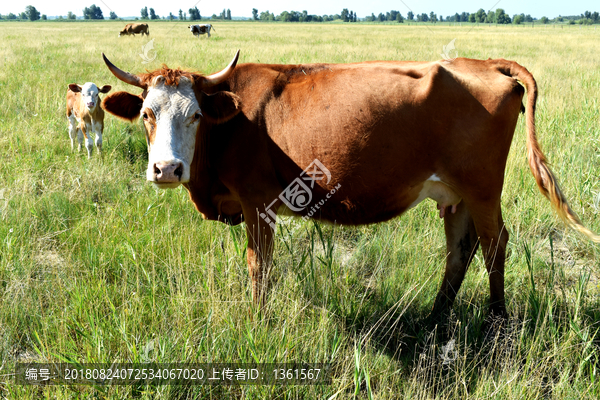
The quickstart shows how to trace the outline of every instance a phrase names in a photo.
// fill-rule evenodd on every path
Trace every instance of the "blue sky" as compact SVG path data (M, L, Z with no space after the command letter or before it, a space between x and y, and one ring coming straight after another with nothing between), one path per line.
M167 15L171 12L176 15L180 8L185 12L196 5L203 16L218 14L225 8L231 9L232 16L247 17L252 16L252 8L257 8L260 12L268 10L276 15L284 11L300 11L307 10L309 14L339 14L343 8L355 11L360 18L370 15L397 9L404 17L409 10L416 14L434 12L439 15L447 16L459 12L474 12L481 8L486 10L502 8L510 15L521 13L530 14L537 19L545 16L552 18L561 15L578 15L587 10L600 12L600 2L596 0L574 0L568 1L546 0L412 0L351 0L337 1L309 0L289 2L278 0L223 0L219 1L209 0L171 0L167 1L137 0L11 0L1 0L0 5L0 14L19 13L25 10L26 5L33 5L43 14L50 16L66 15L69 10L81 17L83 8L95 4L101 8L106 18L112 10L119 16L139 16L141 7L153 7L159 16Z

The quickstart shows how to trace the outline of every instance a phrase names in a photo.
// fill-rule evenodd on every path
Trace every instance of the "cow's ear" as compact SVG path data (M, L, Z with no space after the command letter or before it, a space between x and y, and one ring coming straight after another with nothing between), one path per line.
M120 118L131 122L139 116L142 108L143 100L142 96L137 96L124 91L120 91L111 94L105 97L102 104L103 108L110 113Z
M202 101L200 106L203 114L210 122L218 124L226 122L238 114L241 110L241 98L232 92L221 91L211 95L202 94Z
M81 86L80 86L77 84L69 84L68 86L71 91L76 92L81 92Z
M103 87L99 89L99 92L102 93L108 93L111 89L112 88L111 85L104 85Z

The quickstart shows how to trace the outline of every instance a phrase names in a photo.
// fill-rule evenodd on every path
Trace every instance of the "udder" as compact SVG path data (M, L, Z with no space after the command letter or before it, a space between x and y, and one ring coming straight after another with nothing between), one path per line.
M444 183L434 173L428 180L424 182L422 187L416 200L411 204L411 208L415 206L426 198L430 198L437 202L437 208L440 210L439 213L440 218L444 218L449 213L455 213L457 205L459 204L462 199L451 187Z

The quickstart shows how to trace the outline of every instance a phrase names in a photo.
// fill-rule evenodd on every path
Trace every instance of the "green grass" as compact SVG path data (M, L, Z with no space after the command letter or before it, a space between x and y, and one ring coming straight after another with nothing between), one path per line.
M592 29L575 29L469 26L219 23L212 39L192 37L184 23L150 23L157 60L145 65L139 55L148 38L116 36L123 22L94 23L0 23L0 305L0 395L10 399L139 398L347 399L448 398L599 398L600 249L563 227L538 190L526 164L524 121L519 122L508 163L503 201L504 218L511 233L506 270L506 293L510 319L502 337L486 337L488 281L480 254L472 265L447 323L436 327L426 321L443 273L445 253L443 226L433 202L426 201L402 217L383 224L352 228L289 219L278 227L273 286L266 312L260 317L252 313L246 262L244 229L201 220L184 189L161 191L145 182L146 148L141 126L106 117L103 159L71 152L64 109L67 84L90 81L119 90L132 90L109 73L101 59L102 51L121 69L137 73L164 63L210 73L223 68L239 48L242 62L294 63L359 61L377 59L438 60L443 46L455 37L458 56L512 59L527 67L536 77L540 91L537 119L539 140L572 205L590 229L600 233L600 120L598 97L600 86L599 33ZM9 376L16 361L58 362L68 360L79 362L332 362L334 379L330 386L162 387L105 387L75 386L39 388L14 385ZM452 362L444 364L441 354L454 339Z

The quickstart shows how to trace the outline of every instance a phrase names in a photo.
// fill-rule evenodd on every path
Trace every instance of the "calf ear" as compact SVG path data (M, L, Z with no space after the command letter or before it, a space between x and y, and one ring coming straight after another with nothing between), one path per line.
M77 84L69 84L68 86L71 91L76 92L81 92L81 86L80 86Z
M232 92L221 91L214 94L208 95L202 92L202 101L200 107L203 114L210 122L218 124L226 122L238 114L241 110L241 98Z
M99 89L99 92L102 93L108 93L111 89L112 88L111 85L104 85L103 87Z
M123 91L119 91L111 94L105 97L102 104L103 108L110 113L120 118L131 122L138 117L140 114L143 102L143 98Z

